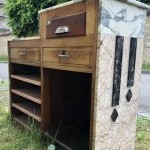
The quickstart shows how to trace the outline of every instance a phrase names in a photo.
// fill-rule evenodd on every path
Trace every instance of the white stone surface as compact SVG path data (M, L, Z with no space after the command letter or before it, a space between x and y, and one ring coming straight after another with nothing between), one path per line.
M100 3L99 21L98 34L97 55L96 72L95 90L94 113L94 126L93 130L94 134L93 139L93 150L134 150L135 148L136 119L138 108L138 104L140 89L141 66L142 64L143 42L145 21L146 17L146 10L141 6L129 3L129 0L125 2L120 1L116 0L102 0ZM124 38L123 49L122 70L121 79L120 98L120 102L118 106L112 107L113 80L114 72L115 51L116 41L116 35L123 36ZM137 50L135 70L134 86L127 88L128 68L129 61L130 43L131 37L137 38ZM111 120L111 116L114 109L114 107L118 112L118 117L115 123ZM127 102L126 95L130 88L133 94L130 102ZM130 0L131 3L136 1Z
M142 61L143 43L143 39L138 39L137 52L136 64L135 69L135 83L133 87L131 87L132 92L133 96L130 102L127 102L126 97L127 92L130 88L127 87L128 67L129 58L130 44L130 37L125 37L123 47L124 47L123 52L122 72L121 79L120 103L118 106L114 107L111 106L112 101L113 81L114 66L115 54L115 48L116 36L112 35L100 34L99 32L99 37L97 57L96 78L95 100L94 107L95 105L94 128L93 150L134 150L135 143L136 123L136 116L138 108L139 92L140 85L141 67ZM115 107L117 110L119 115L116 122L112 122L111 117L113 111Z
M144 9L142 9L133 5L128 5L130 4L121 1L115 0L102 0L102 2L100 3L102 10L100 11L101 19L99 23L99 28L101 29L101 33L105 34L116 35L131 37L142 38L144 38L145 31L144 29L146 17L146 10Z

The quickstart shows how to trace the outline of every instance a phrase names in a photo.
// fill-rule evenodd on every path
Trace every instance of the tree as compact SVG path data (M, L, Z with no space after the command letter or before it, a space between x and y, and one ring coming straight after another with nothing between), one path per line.
M141 2L148 4L150 4L150 0L138 0Z
M55 5L59 3L66 2L70 0L5 0L5 10L6 14L8 17L8 24L12 29L13 35L17 36L18 37L22 37L33 36L38 34L38 11L41 9L47 8Z

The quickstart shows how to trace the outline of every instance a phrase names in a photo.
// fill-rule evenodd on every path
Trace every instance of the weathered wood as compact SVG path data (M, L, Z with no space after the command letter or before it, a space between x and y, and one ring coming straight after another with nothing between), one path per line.
M37 91L33 89L13 89L11 90L13 94L14 93L25 98L30 100L39 104L41 104L41 97L39 91Z
M33 61L31 62L36 61L40 61L40 52L38 48L33 48L35 49L31 48L13 48L11 49L10 50L10 59L15 60L15 59L21 61Z
M9 42L10 76L11 83L10 87L12 114L18 122L22 124L26 127L28 126L26 117L18 117L22 116L22 112L35 119L41 122L41 128L43 132L57 128L60 118L64 118L63 123L63 127L67 127L69 125L73 125L80 121L83 124L82 129L86 129L87 134L90 127L90 140L89 145L91 150L93 138L94 103L96 67L97 32L98 20L97 21L98 5L98 0L92 0L94 1L81 2L60 8L50 10L40 14L40 39L37 39L14 41ZM55 25L60 23L59 21L67 23L66 18L72 22L69 17L76 16L80 13L87 19L85 20L81 20L83 25L79 31L74 33L78 36L70 35L66 37L57 38L49 33L50 39L46 39L46 25L48 31L50 26L47 26L47 20L57 21ZM26 107L26 101L31 101L36 104L40 105L40 116L33 116L32 112L29 107ZM27 48L30 54L21 59L16 55L19 51ZM18 101L24 99L24 104ZM35 75L42 77L37 79ZM19 106L20 103L24 105ZM74 24L70 25L74 27Z
M43 56L42 54L43 58L42 57L43 63L42 61L43 65L45 63L49 63L55 65L65 65L65 67L74 65L75 67L75 65L81 68L87 67L86 66L90 68L90 60L91 54L92 52L90 48L76 48L78 49L72 48L43 48Z
M23 81L29 83L36 85L41 86L41 81L40 76L30 75L11 75L11 79L12 78Z
M78 36L82 36L86 34L86 13L84 12L80 12L82 13L75 14L68 16L56 18L53 18L48 21L49 23L46 28L46 38L59 38L63 37ZM61 27L62 28L66 27L67 29L68 27L68 31L65 32L61 29L61 32L62 32L64 33L57 33L56 33L58 29L59 28Z
M12 103L12 106L26 114L31 117L40 122L41 122L41 112L39 107L33 104L26 102L20 102L18 103Z

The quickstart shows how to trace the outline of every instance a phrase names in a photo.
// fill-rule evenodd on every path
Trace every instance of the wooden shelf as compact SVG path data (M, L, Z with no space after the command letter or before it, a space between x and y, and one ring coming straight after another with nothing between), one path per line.
M15 79L29 83L39 86L41 86L41 80L40 76L34 75L11 75L11 78Z
M14 120L26 128L30 130L30 127L28 126L29 124L29 120L27 116L23 115L19 116L15 116L14 119Z
M33 89L28 88L30 89L12 89L11 92L23 97L30 100L39 104L41 104L41 94L40 90L35 89L31 88Z
M25 102L22 102L18 103L12 103L12 106L17 109L21 111L31 117L40 122L41 122L41 114L40 107L37 107L37 106L30 103Z

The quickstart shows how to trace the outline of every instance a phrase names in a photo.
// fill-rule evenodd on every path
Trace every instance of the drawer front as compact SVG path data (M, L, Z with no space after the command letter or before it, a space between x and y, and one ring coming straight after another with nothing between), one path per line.
M72 66L76 65L85 66L89 66L91 61L91 50L90 48L80 49L71 48L65 49L67 48L62 49L54 48L44 48L43 51L43 63L52 63L61 65L65 64L63 65L68 65Z
M31 61L40 61L40 52L38 48L11 48L10 51L10 59L16 59L23 60L26 61L24 60Z
M46 38L56 38L61 37L78 36L82 36L86 34L86 14L87 13L83 12L81 13L80 13L64 17L56 18L52 19L47 21L46 34Z

